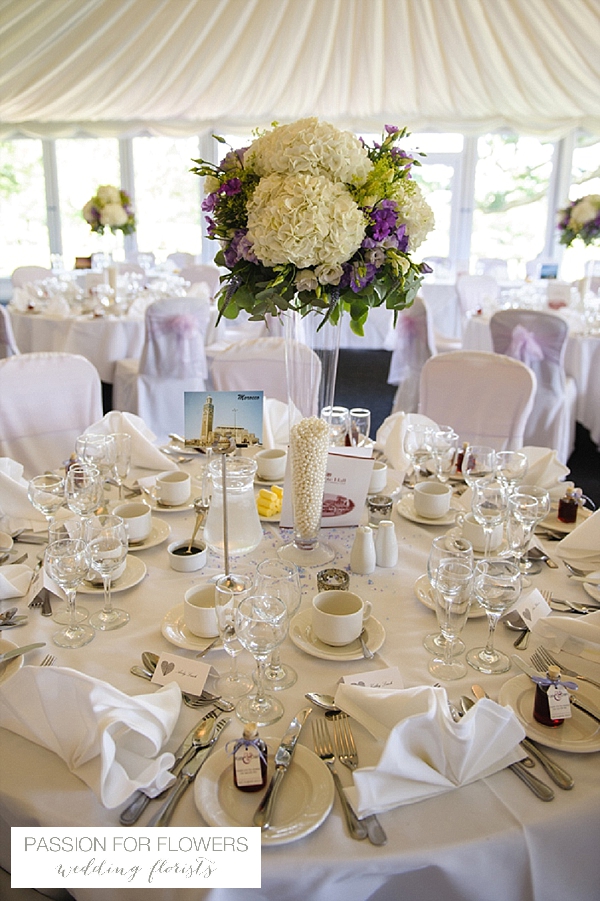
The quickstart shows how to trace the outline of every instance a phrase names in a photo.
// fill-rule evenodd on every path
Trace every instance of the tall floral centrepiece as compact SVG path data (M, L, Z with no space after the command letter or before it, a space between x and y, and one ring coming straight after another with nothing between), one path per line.
M350 313L352 331L361 336L370 309L383 305L397 312L413 302L427 266L411 257L434 224L433 215L410 171L419 161L396 145L408 132L387 125L382 141L371 147L351 133L312 117L276 127L259 135L247 148L228 152L218 165L197 159L193 172L205 177L204 211L208 214L209 236L220 241L221 249L214 260L228 270L218 297L220 314L232 320L244 309L254 321L295 309L304 315L314 310L335 325L345 309Z
M84 206L82 212L83 217L90 226L93 232L103 235L108 229L114 234L120 230L126 235L134 233L136 226L134 210L130 196L124 191L111 185L103 185L98 188L96 193Z
M590 194L570 203L559 212L558 228L561 233L560 243L570 247L575 239L581 240L586 246L597 243L600 238L600 194Z

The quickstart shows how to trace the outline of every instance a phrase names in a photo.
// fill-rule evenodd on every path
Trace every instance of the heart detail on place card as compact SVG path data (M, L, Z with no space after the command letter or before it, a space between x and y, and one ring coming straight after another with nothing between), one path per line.
M161 661L161 669L164 676L168 675L172 671L174 670L174 663L166 661Z

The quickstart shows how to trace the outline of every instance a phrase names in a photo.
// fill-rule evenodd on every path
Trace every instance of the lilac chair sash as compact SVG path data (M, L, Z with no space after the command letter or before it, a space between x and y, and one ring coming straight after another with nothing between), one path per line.
M168 379L205 378L207 374L204 337L210 316L209 302L190 298L177 298L158 301L148 307L146 314L146 338L139 369L140 374Z
M543 360L546 355L534 333L528 330L523 325L517 325L513 330L510 344L506 351L507 355L520 360L532 368L534 363Z

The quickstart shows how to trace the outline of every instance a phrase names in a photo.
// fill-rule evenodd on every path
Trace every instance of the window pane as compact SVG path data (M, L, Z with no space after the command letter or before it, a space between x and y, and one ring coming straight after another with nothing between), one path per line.
M105 238L92 231L82 216L82 209L101 185L120 186L119 148L117 139L61 139L56 141L56 148L64 263L66 268L74 267L75 256L85 256L105 250L108 239L112 242L111 249L118 248L115 253L118 260L124 258L121 233L113 237Z
M42 144L39 140L24 139L0 142L0 244L2 251L0 258L0 276L8 277L17 266L31 265L50 266L50 255L46 215Z
M478 158L475 183L475 204L471 245L472 259L471 271L475 271L475 264L478 258L497 258L508 261L510 278L525 277L525 263L533 259L543 250L547 216L547 194L552 165L553 143L535 138L504 135L486 135L478 140Z
M413 175L415 180L421 188L425 199L434 212L435 220L435 226L418 249L416 253L416 259L420 261L427 256L435 256L448 257L450 245L450 228L452 197L452 182L455 168L451 165L437 164L429 164L424 160L421 166L413 168Z
M136 192L137 242L139 251L155 252L157 260L164 260L170 252L186 252L196 255L200 254L202 245L200 200L201 180L189 171L199 154L197 137L175 139L164 137L141 137L133 139L133 146Z
M572 183L569 193L569 200L575 200L590 194L600 194L600 138L582 133L577 138L573 156ZM562 277L570 281L583 278L586 263L593 260L600 260L600 246L586 245L577 239L570 248L565 248L561 269Z

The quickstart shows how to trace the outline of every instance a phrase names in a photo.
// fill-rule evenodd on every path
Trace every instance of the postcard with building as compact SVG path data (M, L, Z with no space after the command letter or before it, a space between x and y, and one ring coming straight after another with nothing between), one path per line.
M215 441L233 437L237 446L242 447L262 444L263 424L263 391L210 391L206 392L184 392L185 427L185 445L205 448L212 446Z

